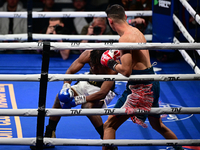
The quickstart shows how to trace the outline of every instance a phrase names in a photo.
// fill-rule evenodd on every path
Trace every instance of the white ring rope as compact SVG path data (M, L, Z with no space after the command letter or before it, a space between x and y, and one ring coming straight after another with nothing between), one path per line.
M62 18L79 17L107 17L106 13L104 11L92 12L78 12L37 12L33 11L32 14L32 18L45 18L58 17ZM0 17L3 18L27 18L27 12L0 12ZM148 10L150 11L127 11L125 12L127 16L152 16L152 11Z
M200 140L188 139L190 140L126 140L128 139L120 140L116 140L118 139L112 140L98 140L84 139L86 140L80 139L60 139L50 138L46 138L45 140L44 138L44 143L48 145L77 145L94 146L100 146L104 145L109 146L107 145L125 146L141 146L166 145L170 146L175 145L200 145Z
M24 41L28 39L28 37L27 33L23 34L12 34L0 35L0 41Z
M70 81L181 81L196 80L200 80L200 74L165 74L139 75L131 75L130 77L126 77L122 75L98 75L74 74L48 74L48 82L57 81L65 81L63 80ZM0 81L40 81L40 74L27 75L13 74L0 74Z
M196 146L200 145L200 141L199 139L195 139L177 140L167 140L169 139L163 140L137 140L121 139L105 140L85 139L72 139L52 138L44 138L43 141L44 145L49 145L72 146L107 146L111 145L120 146L176 146L180 145L185 146ZM36 145L36 138L1 138L0 140L0 144L5 145Z
M2 11L4 12L0 12L0 17L3 18L27 18L27 12L8 12Z
M185 60L191 67L191 68L195 70L193 71L197 74L200 74L200 70L197 65L196 67L195 64L191 58L187 53L185 50L179 50L179 51ZM177 39L175 36L173 40L174 42L175 43L179 43L178 39Z
M93 108L95 109L45 109L46 111L46 116L77 116L96 115L127 115L127 113L125 111L125 109L118 109L120 108L114 109L116 108L97 109ZM138 109L138 110L133 112L132 114L200 114L200 107L166 107L162 108L151 108L151 110L149 112ZM38 114L38 109L0 109L0 116L37 116Z
M186 29L181 22L177 17L177 16L173 14L173 19L176 24L184 36L190 43L194 43L195 41ZM196 50L198 53L200 56L200 50Z
M180 1L182 4L187 10L196 21L196 23L197 21L200 26L200 17L190 5L186 0L180 0Z
M184 49L182 48L189 50L197 49L200 47L200 43L189 43L191 44L185 43L176 44L174 43L121 43L115 42L117 43L112 42L98 43L89 43L71 42L51 42L51 50L64 50L68 49L73 50L80 50L91 49L102 50L113 49L130 50L147 49L151 50L162 49ZM0 50L42 50L43 48L43 43L41 42L27 42L25 43L0 43Z
M119 36L117 35L64 35L48 34L32 34L33 40L78 40L92 40L109 41L107 40L111 41L115 40L117 41L119 40ZM0 35L0 40L3 41L24 41L28 39L27 34L7 34L5 35ZM144 35L147 41L152 41L152 36L153 35L148 34Z
M107 140L75 139L44 138L44 145L60 145L101 146L113 145L120 146L142 146L165 145L169 146L184 145L191 145L195 146L200 145L200 139L174 140ZM200 44L196 43L189 44L182 43L178 44L168 43L156 43L152 44L144 43L136 43L127 45L127 43L107 43L95 44L97 43L83 44L78 42L68 43L51 43L51 50L63 50L67 48L72 49L108 49L112 48L123 49L179 49L183 48L186 49L197 49L197 47L200 47ZM46 109L46 116L56 116L61 115L65 116L76 115L99 115L122 114L126 114L124 109ZM81 12L83 13L75 12L32 12L32 18L40 18L61 17L65 18L72 17L106 17L105 12ZM152 108L150 112L142 112L139 109L135 114L198 114L200 113L199 107L183 107L177 108ZM174 81L187 80L200 80L200 75L193 75L187 74L185 75L152 75L145 76L139 75L138 77L134 76L134 81L143 80ZM40 50L44 48L42 43L33 42L31 43L13 43L8 45L7 43L0 43L0 50L8 49L33 50ZM38 116L38 109L5 109L0 111L0 116ZM36 138L13 138L9 139L5 138L0 139L0 144L9 145L36 145ZM36 74L34 75L0 75L0 80L7 81L17 81L21 80L26 81L39 81L41 76ZM67 40L71 39L74 40L79 40L86 37L71 36L67 35L52 36L52 37L44 35L42 38L41 35L34 35L33 39L39 39L39 40L47 38L52 40L57 40L61 38ZM0 17L13 18L27 18L27 12L0 12ZM16 40L27 40L27 34L19 35L8 35L0 36L0 39L7 40L13 39ZM133 11L131 12L126 12L126 16L152 16L152 11ZM102 77L98 76L101 80L116 80L124 81L130 80L132 76L128 78L123 76L119 77L109 76L107 79L104 74ZM67 75L53 75L49 74L49 81L68 80ZM98 79L96 75L93 79L87 77L87 74L85 79L82 74L81 78L77 78L76 75L73 75L73 79L71 75L69 79L73 80L93 80ZM192 8L188 7L187 9L200 25L200 20L199 16L194 12ZM188 2L180 0L186 8ZM195 65L190 61L192 60L187 60L191 67ZM103 40L107 37L99 37L98 36L98 40ZM182 53L182 54L186 60L187 56ZM111 36L107 39L114 39ZM93 38L97 38L93 36L88 39ZM199 69L195 71L199 73ZM54 76L59 76L59 80L57 77ZM177 39L175 42L177 43Z

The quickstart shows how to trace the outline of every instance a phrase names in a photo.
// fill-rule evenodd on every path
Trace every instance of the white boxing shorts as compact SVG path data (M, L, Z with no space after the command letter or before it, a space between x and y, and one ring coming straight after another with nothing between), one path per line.
M100 87L99 87L92 85L86 81L79 81L78 83L70 87L74 90L75 90L78 95L83 95L87 96L95 93L99 91L100 91ZM115 93L114 92L110 90L109 92L103 101L104 101L104 106L103 104L102 108L107 108L107 105L112 101L115 96Z

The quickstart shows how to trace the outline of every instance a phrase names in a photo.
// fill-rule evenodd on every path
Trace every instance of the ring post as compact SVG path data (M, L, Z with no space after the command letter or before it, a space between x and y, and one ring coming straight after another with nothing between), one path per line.
M28 38L28 42L32 42L33 38L32 37L32 0L28 0L27 3L27 28L28 26L27 30Z
M173 43L174 33L173 11L174 9L174 0L153 0L152 3L152 8L153 12L152 17L152 26L153 24L152 33L153 33L152 42L167 43ZM161 51L170 52L175 52L175 50L163 50Z
M44 122L46 113L45 109L46 101L46 96L47 88L48 78L49 60L50 46L50 42L44 42L43 45L43 56L42 61L41 76L40 81L39 98L38 110L37 123L37 130L36 145L36 149L38 150L42 149L43 145L43 140L44 126Z

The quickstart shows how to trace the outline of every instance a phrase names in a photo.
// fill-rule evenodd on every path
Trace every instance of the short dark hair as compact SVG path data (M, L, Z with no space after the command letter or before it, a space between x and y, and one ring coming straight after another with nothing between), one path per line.
M48 20L52 21L56 21L59 20L62 24L63 22L63 18L51 18Z
M102 64L100 62L102 54L107 50L92 50L90 53L90 64L95 67L96 65L96 67Z
M111 6L106 9L106 13L108 18L111 18L119 20L126 20L125 14L125 10L124 9L121 5L115 4Z

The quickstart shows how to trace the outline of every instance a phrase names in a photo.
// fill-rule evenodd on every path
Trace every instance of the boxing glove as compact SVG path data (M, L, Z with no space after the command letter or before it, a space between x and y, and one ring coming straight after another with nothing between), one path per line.
M61 108L64 109L71 109L71 103L70 102L66 103L60 101Z
M60 104L63 109L71 109L71 107L75 107L80 104L86 103L86 96L82 95L78 96L75 96L71 101L65 102L60 101Z
M69 89L65 88L63 90L62 88L58 94L58 97L61 102L66 103L71 102L72 101L74 97L74 93L72 89L70 87Z
M120 57L120 51L118 50L108 50L102 54L101 59L101 64L110 68L110 69L115 70L115 67L118 63L114 60L118 60Z

